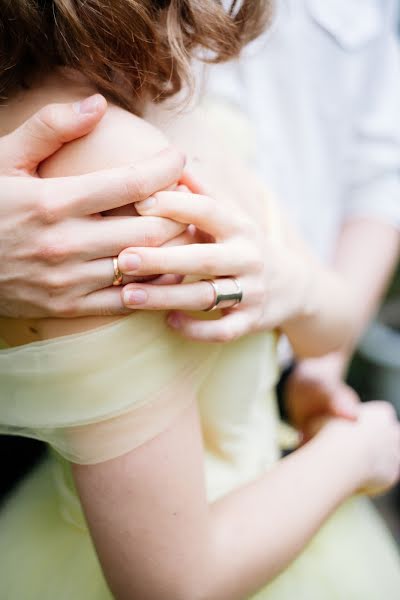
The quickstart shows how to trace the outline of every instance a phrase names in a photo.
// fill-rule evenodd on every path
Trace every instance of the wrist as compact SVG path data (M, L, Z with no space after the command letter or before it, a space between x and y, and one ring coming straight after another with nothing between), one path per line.
M315 293L318 279L318 274L314 264L309 261L306 261L304 257L291 252L288 256L287 272L288 274L288 293L290 294L292 305L292 309L287 319L281 323L283 331L286 326L290 326L297 322L310 319L319 313L319 303L318 299L319 295Z
M338 351L319 357L305 359L298 362L293 375L304 379L308 380L317 379L322 379L325 381L342 381L344 377L347 368L348 358L344 351Z
M354 423L341 419L331 419L321 430L309 444L318 443L321 452L325 458L327 471L331 477L336 475L340 479L343 492L345 496L350 496L362 487L365 481L366 473L366 464L364 446L356 429Z
M291 287L292 291L297 290L297 294L295 294L296 306L296 312L292 320L303 321L307 321L315 318L319 316L323 307L325 295L324 282L325 284L325 271L315 258L299 255L293 252L291 255L292 267L291 281L293 282Z

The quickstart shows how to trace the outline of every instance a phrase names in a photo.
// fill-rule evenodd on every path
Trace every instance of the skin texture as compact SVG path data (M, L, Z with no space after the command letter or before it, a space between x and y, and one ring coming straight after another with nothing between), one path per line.
M65 203L65 218L77 196L80 202L93 194L93 210L99 210L104 204L105 189L99 186L99 178L79 178L66 184L66 179L42 182L36 178L39 163L72 139L87 135L104 115L106 104L100 95L87 98L84 104L54 105L42 110L14 132L0 139L0 161L3 196L1 227L3 269L0 279L0 312L5 316L70 316L74 314L124 312L123 300L130 309L139 307L128 302L130 287L122 298L117 290L93 293L95 289L107 286L112 276L111 261L107 259L99 260L88 269L80 256L76 258L76 277L60 278L58 266L63 257L56 259L46 246L49 211L43 204L46 197L57 198ZM318 415L330 415L354 419L358 411L358 396L342 379L354 342L377 306L398 255L400 232L380 221L362 219L345 223L339 240L334 265L339 273L350 280L360 298L355 333L346 346L336 353L300 362L288 383L286 391L287 410L293 424L307 436L307 421ZM146 300L139 303L141 308L201 308L211 303L209 285L199 284L190 286L147 287ZM223 323L213 322L202 325L178 311L170 315L170 325L189 337L222 341L246 332L252 327L252 320L232 312L234 317ZM179 155L172 150L143 164L139 180L134 173L120 171L119 175L127 181L131 181L132 199L149 192L178 176ZM35 323L31 323L27 338L27 326L14 324L10 344L36 340ZM114 226L110 231L108 253L112 252L122 232ZM111 198L114 193L120 202L121 194L110 177L105 185ZM153 233L153 241L159 244L168 237L168 229L160 227L158 235ZM187 254L187 272L193 271L198 257ZM94 257L100 236L96 233L91 240L92 254L86 258ZM41 209L41 214L33 213L34 220L25 220L31 206ZM139 221L137 231L129 230L129 243L136 236L142 236ZM71 267L69 254L64 250L64 261ZM135 176L145 189L139 190L135 184ZM16 238L15 232L24 230L24 235ZM83 277L87 286L82 289ZM162 283L174 283L171 279Z
M0 185L2 192L0 228L0 244L2 259L0 273L0 316L16 318L65 317L90 314L97 315L126 313L119 289L102 290L110 285L113 277L112 257L132 243L145 243L161 244L175 237L183 228L156 219L150 224L142 220L99 221L94 214L129 204L174 183L181 176L184 160L182 155L170 148L154 156L143 155L144 160L134 165L131 161L121 161L120 169L108 169L101 173L67 178L39 179L39 164L72 140L82 138L95 128L106 112L106 100L98 94L87 99L85 103L73 103L92 91L83 89L77 94L65 95L61 100L72 101L68 104L53 104L44 108L40 94L31 98L31 102L0 107L0 167ZM57 100L57 94L53 94L50 99ZM76 237L79 232L79 245Z
M365 408L363 415L355 424L339 421L325 423L310 443L251 484L241 488L214 504L207 504L203 475L203 449L196 403L194 397L189 407L165 432L149 442L119 458L93 466L74 466L75 479L96 548L107 579L117 600L136 599L234 600L246 597L287 565L295 557L337 505L359 488L389 486L397 477L399 461L399 427L390 407L384 404ZM48 163L46 174L54 176L68 175L77 168L85 169L85 156L93 169L93 160L98 160L98 168L120 160L116 152L139 159L143 150L143 135L138 143L138 119L114 109L96 131L96 136L88 136ZM65 329L60 320L43 322L41 333L43 337L58 335ZM154 153L161 136L151 126L140 123L141 130ZM228 180L213 156L209 173L210 184ZM70 329L92 327L97 323L89 319L83 323L70 320L61 321ZM260 206L249 203L249 214L261 219ZM232 202L232 189L228 194L221 189L220 202ZM297 494L290 493L293 485L300 478L303 483ZM248 183L238 186L240 179L231 186L248 192ZM236 546L238 532L241 540L240 552L231 553ZM323 476L327 470L331 474L327 483ZM319 307L325 317L326 304ZM325 343L328 337L329 329L325 329ZM102 154L110 149L111 156Z
M266 474L210 505L206 501L202 471L203 452L195 404L165 432L140 448L118 459L94 466L74 466L74 474L93 538L105 573L113 593L118 600L132 598L178 600L241 600L266 583L293 560L333 510L347 497L359 488L370 487L374 489L393 483L398 474L400 431L390 405L365 406L359 422L334 421L326 424L310 443L280 462ZM232 553L232 548L236 547L240 534L240 551Z
M170 315L169 324L189 337L206 341L229 341L249 332L274 329L279 326L289 337L298 352L303 355L319 353L319 342L315 333L318 329L322 340L329 340L335 345L335 323L338 327L336 342L344 335L343 325L349 310L351 296L341 285L339 280L323 270L292 231L287 228L283 232L283 241L276 242L267 229L253 223L238 209L231 215L209 198L172 192L160 192L153 198L137 205L137 209L141 215L162 215L187 224L192 223L209 234L216 243L195 245L185 248L145 249L137 248L122 255L141 259L139 267L129 273L142 275L155 272L191 273L200 277L207 274L216 277L235 275L244 292L243 302L233 309L225 311L219 322L204 322L179 312ZM204 309L212 304L213 290L204 281L180 286L170 286L165 290L154 284L148 285L137 284L126 286L123 296L140 291L147 293L145 307L168 308ZM337 305L331 309L327 300L327 289L337 298ZM325 317L331 315L330 321Z
M347 336L352 324L351 289L319 265L288 226L284 226L283 243L276 243L266 234L269 224L264 190L238 160L216 144L210 150L203 118L182 117L177 127L167 128L168 138L191 158L196 158L194 177L206 182L206 187L218 200L196 198L203 208L201 227L214 226L214 230L208 232L216 239L214 244L192 245L193 252L202 252L203 259L195 256L198 268L193 273L209 273L212 265L224 270L224 256L230 256L229 270L237 264L244 270L239 274L246 299L233 313L229 313L213 325L185 318L189 337L227 341L248 332L281 326L300 355L306 356L319 354L335 349ZM111 107L94 132L80 140L69 144L41 165L40 173L44 178L75 175L146 159L168 145L166 137L146 122L115 107ZM98 221L86 220L87 226L96 225L99 237L97 243L104 246L110 241L111 227L125 228L127 238L137 226L148 245L153 245L155 237L166 230L172 239L187 229L188 215L178 223L178 213L165 212L165 218L151 213L134 220L132 206L127 206L130 215L121 215L119 210ZM14 337L15 325L3 322L2 329L8 343L24 343L24 330L31 340L33 327L37 340L82 330L107 322L107 318L74 319L72 310L68 320L46 319L18 324L18 340ZM69 241L60 225L59 209L54 206L56 235L50 242L50 261L59 285L59 297L53 300L65 301L64 290L77 276L63 260L54 260L54 246L62 242L64 260L66 248L79 255L92 251L93 243L83 244L86 229L74 223L74 237ZM33 90L21 101L10 107L12 117L22 119L40 103L54 97L65 100L60 91L75 99L83 91L81 86L62 79L50 78L37 90ZM136 272L134 276L161 273L182 273L182 268L174 261L167 263L163 257L167 254L174 256L189 253L191 248L160 248L159 260L149 265L147 271ZM121 302L119 289L108 288L100 292L106 302L116 297ZM118 128L126 133L124 138L109 135ZM147 248L137 240L137 252L144 254ZM191 200L183 194L182 209ZM140 139L140 145L131 143L130 136ZM162 290L162 296L168 298L169 287ZM207 156L207 160L199 160L199 151ZM210 285L202 284L203 288L210 294ZM89 304L94 297L89 294L85 300ZM189 126L193 136L185 134ZM108 270L112 265L111 260L107 259ZM245 198L245 206L237 206ZM220 221L215 231L215 219Z
M343 381L354 348L360 336L378 307L397 262L400 248L400 232L392 226L378 220L368 219L354 219L344 224L339 239L333 263L335 270L347 280L351 281L357 297L357 311L353 336L338 352L321 357L300 361L287 383L285 400L288 414L294 426L301 430L307 439L307 422L319 415L330 415L353 419L357 417L360 399L356 392Z

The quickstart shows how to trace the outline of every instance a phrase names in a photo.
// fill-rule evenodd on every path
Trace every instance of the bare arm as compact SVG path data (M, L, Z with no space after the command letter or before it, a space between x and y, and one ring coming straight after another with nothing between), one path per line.
M338 241L333 264L334 269L346 280L352 283L356 295L358 308L352 336L347 345L343 345L339 353L338 359L343 364L339 365L344 369L347 365L356 344L370 320L378 309L391 277L398 261L400 249L400 232L397 228L377 219L365 218L351 220L344 224Z
M304 447L279 463L262 477L210 505L206 501L203 477L203 449L196 410L193 405L169 429L153 440L123 457L94 466L73 466L77 486L99 557L113 594L119 600L138 598L142 600L241 600L265 584L294 559L333 510L365 481L365 451L360 437L376 438L377 449L383 451L383 439L379 430L370 428L360 435L362 425L343 422L334 423L326 428ZM379 416L370 414L370 425L376 426ZM396 445L399 441L399 432L396 424ZM387 429L383 433L388 437L391 432Z
M364 442L353 443L358 436L339 433L337 429L325 430L312 443L256 481L211 505L207 503L203 475L203 450L197 412L193 401L192 407L161 435L122 457L94 466L75 466L74 471L78 489L100 560L113 592L118 600L147 599L194 600L198 598L212 600L243 598L269 580L293 559L335 507L365 481ZM55 176L60 169L69 167L65 154L60 165L56 159L48 167ZM99 129L97 134L115 135L120 145L120 131ZM233 553L239 534L241 542L240 552ZM287 511L293 520L288 528ZM323 477L327 471L331 474L328 482ZM380 435L366 437L381 440ZM85 148L92 157L90 145ZM282 512L283 501L288 505ZM296 485L296 496L291 492ZM74 161L73 153L68 160ZM104 144L94 146L105 148Z
M245 220L259 221L260 208L264 203L265 190L239 162L233 166L219 157L219 161L204 161L204 174L224 203L225 215L217 215L218 200L207 204L204 198L200 199L204 215L197 215L210 224L216 215L223 225L220 237L225 244L198 244L190 249L186 247L160 249L159 260L146 265L146 255L157 256L156 250L142 246L157 244L160 232L172 238L183 230L187 223L196 222L196 210L192 210L193 197L180 199L184 212L182 225L178 223L183 211L163 209L168 220L160 219L156 212L146 214L144 219L132 219L128 214L99 220L86 218L82 222L69 219L68 223L75 231L69 231L60 216L65 207L51 198L49 231L45 232L41 259L54 289L51 298L51 307L57 317L57 307L65 302L79 276L87 283L95 281L104 288L96 294L90 293L85 296L88 313L100 295L106 303L112 300L121 304L120 290L110 287L113 274L109 248L115 248L110 254L117 254L121 248L120 233L124 232L124 246L129 246L129 235L144 259L141 271L137 271L133 277L143 274L143 269L152 275L161 273L204 274L213 276L234 275L233 271L239 265L245 300L233 314L212 323L196 322L191 329L191 337L197 338L198 329L215 327L214 336L215 341L229 340L254 330L282 327L292 340L297 352L303 356L326 353L342 344L353 322L351 295L338 279L319 265L300 244L287 248L268 242L256 226L245 229L236 204L245 204ZM75 176L102 168L119 166L148 157L167 145L167 140L159 131L135 117L114 107L109 110L96 130L81 140L66 145L52 157L41 164L40 173L49 183L64 175ZM164 304L177 294L175 307L181 307L182 286L142 286L151 294L157 294L161 302L131 307L145 309L151 308L162 309L174 308ZM42 338L90 326L90 321L68 319L63 325L58 322L40 325ZM94 247L99 260L91 260L84 272L68 262L69 250L87 259ZM203 306L187 306L192 309L210 307L210 285L200 283L205 293L193 289L194 297L204 302ZM76 316L74 301L69 297L69 305L63 316ZM151 176L144 171L136 185L147 189L148 182L141 179ZM99 281L95 273L96 265L101 265L105 274ZM81 198L75 210L85 211L85 198ZM229 216L236 219L236 230L228 228ZM100 174L90 176L101 188L103 184ZM176 256L183 260L183 265L173 261ZM249 205L248 197L254 197L253 206ZM199 199L195 198L193 203L199 205ZM201 251L201 256L190 256ZM97 319L91 326L99 324Z
M346 199L343 205L344 221L337 243L333 266L338 273L353 284L356 294L358 310L355 318L353 335L340 351L315 362L314 377L323 369L327 375L339 382L346 368L358 339L378 307L399 255L400 241L400 214L399 210L400 194L399 176L400 164L400 124L398 116L398 108L400 100L400 61L397 12L393 10L394 2L380 5L384 26L377 37L374 44L364 55L364 74L357 84L356 110L354 114L347 152L351 169L346 172ZM368 94L373 88L374 94ZM310 374L313 367L310 363Z
M295 353L300 358L304 358L326 354L322 347L321 340L331 340L333 350L348 346L357 335L358 331L358 321L360 317L360 303L362 299L357 280L346 272L348 265L347 261L343 259L344 269L323 265L311 252L307 246L290 224L286 223L285 229L288 246L299 262L299 267L293 275L293 280L301 274L306 282L304 294L303 310L296 317L285 322L281 328L288 337Z
M321 357L304 360L297 365L286 386L286 408L293 424L300 429L306 430L308 420L317 414L328 414L350 418L355 418L358 412L358 394L342 381L359 337L378 308L398 258L400 243L400 233L396 228L377 219L365 218L346 222L343 227L337 245L333 266L339 275L353 287L357 306L349 338L346 344L342 344L339 350Z

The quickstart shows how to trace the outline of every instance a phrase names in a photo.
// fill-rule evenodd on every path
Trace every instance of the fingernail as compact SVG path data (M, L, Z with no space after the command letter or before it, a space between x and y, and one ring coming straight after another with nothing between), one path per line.
M142 201L136 203L135 206L139 212L148 210L154 207L155 205L155 198L153 197L148 197L148 198Z
M136 254L125 253L120 256L118 260L119 268L123 273L128 275L136 271L140 267L141 263L141 258Z
M167 321L168 323L171 327L176 329L179 328L180 324L180 319L179 315L175 313L172 313L168 316Z
M99 94L95 94L81 101L73 103L73 107L74 111L79 114L92 114L98 112L101 102L102 98Z
M123 295L124 304L127 306L144 304L147 301L148 297L147 293L141 289L137 289L129 291L125 291Z

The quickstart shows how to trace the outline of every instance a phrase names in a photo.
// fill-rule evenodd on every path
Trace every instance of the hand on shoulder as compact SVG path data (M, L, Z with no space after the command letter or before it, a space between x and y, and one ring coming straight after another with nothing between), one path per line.
M25 121L29 107L24 102L21 116L14 114L10 121L14 127L20 123L19 127L0 138L0 178L2 193L2 218L0 224L1 240L13 239L13 244L4 243L0 291L0 309L2 317L32 318L119 314L127 312L118 289L104 289L111 285L113 275L112 258L128 245L148 239L158 245L174 237L183 228L170 222L153 219L148 236L141 220L102 223L89 218L93 214L132 203L172 184L180 178L184 160L180 153L170 148L159 153L158 149L166 147L165 138L153 128L127 113L113 108L93 138L89 134L104 116L106 102L100 95L85 101L47 105ZM1 112L3 125L14 105L11 101ZM95 168L96 174L79 175ZM47 178L38 178L38 172Z

